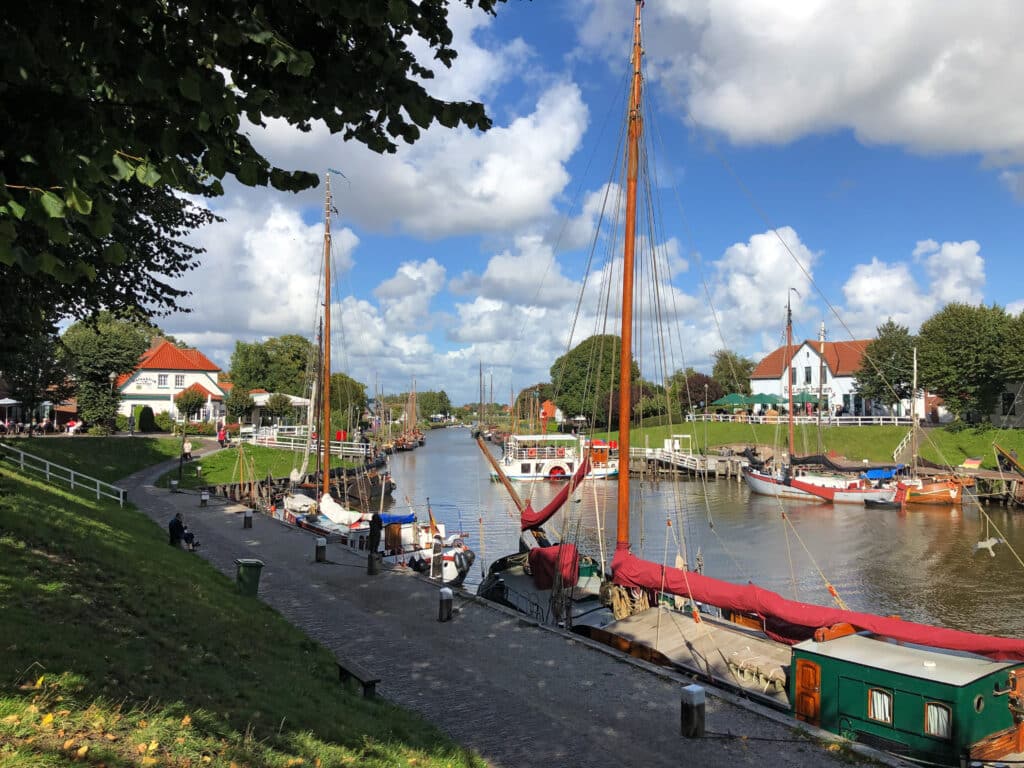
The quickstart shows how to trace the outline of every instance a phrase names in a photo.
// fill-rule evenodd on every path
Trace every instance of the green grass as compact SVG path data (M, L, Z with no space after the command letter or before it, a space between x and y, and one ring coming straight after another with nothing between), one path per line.
M414 715L379 700L366 700L338 684L332 655L260 602L237 595L233 584L202 559L167 546L164 532L136 510L78 498L0 467L0 765L22 767L82 765L140 766L285 768L289 766L482 766L481 762Z
M180 451L180 441L172 438L134 437L96 437L85 435L73 437L63 436L9 439L4 442L14 447L58 464L71 467L79 472L109 483L115 483L141 469L169 459L178 458Z
M259 446L245 445L241 450L244 463L240 458L240 448L218 450L196 458L182 467L180 488L196 488L206 485L263 480L268 477L279 478L288 477L293 468L297 468L301 460L301 455L293 451ZM343 460L336 456L331 456L331 467L345 466L350 467L360 466L359 462ZM159 478L157 485L166 486L169 480L178 478L178 467ZM311 456L309 471L316 469L316 458ZM201 466L201 476L197 471L196 466ZM214 441L212 447L217 447Z
M891 461L893 451L909 431L909 427L888 426L842 427L823 427L820 436L815 425L794 425L795 451L801 455L832 451L851 460ZM1024 456L1024 430L1012 429L978 428L952 429L943 427L926 430L918 452L922 458L955 466L968 457L982 457L984 468L995 469L997 465L992 446L993 441ZM706 447L740 443L784 446L788 439L786 425L703 422L697 422L667 427L648 427L630 430L632 446L662 447L664 439L672 435L691 435L694 451L702 452ZM618 433L610 433L612 440Z

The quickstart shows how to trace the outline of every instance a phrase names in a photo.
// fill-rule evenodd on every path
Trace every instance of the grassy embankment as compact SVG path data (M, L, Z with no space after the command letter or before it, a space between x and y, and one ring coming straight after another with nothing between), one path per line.
M338 684L332 655L260 602L238 596L232 583L199 557L167 547L165 533L135 509L83 499L17 474L0 460L0 764L11 768L83 765L200 767L373 766L478 766L483 764L415 716L379 700L368 701ZM59 439L62 448L34 445L35 453L64 450L62 464L78 464L69 453L85 451L104 479L115 480L139 468L141 460L168 457L163 441L82 438Z
M909 431L909 427L887 426L843 427L823 427L820 436L815 425L795 425L794 443L796 454L809 454L832 451L851 460L891 461L893 451ZM984 428L968 428L957 431L944 428L925 429L919 452L922 458L955 466L968 457L982 457L984 468L995 469L997 465L992 443L996 443L1008 450L1012 448L1024 456L1024 430ZM672 435L691 435L694 451L702 452L706 445L714 446L736 444L785 445L788 438L786 424L705 423L698 422L666 427L649 427L631 430L631 441L634 446L662 447L664 439Z

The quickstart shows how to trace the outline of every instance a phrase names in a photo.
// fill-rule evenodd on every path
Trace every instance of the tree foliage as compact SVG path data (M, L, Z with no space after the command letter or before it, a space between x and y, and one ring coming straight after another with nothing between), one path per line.
M180 415L186 420L190 420L199 413L206 404L207 399L205 395L197 389L187 388L182 391L174 398L175 402L175 406Z
M728 393L719 381L711 376L691 369L684 371L676 371L669 379L668 385L673 405L673 415L678 416L692 410L699 410Z
M276 392L268 398L263 410L265 414L277 419L281 419L293 413L294 408L288 395L278 392Z
M231 357L229 376L235 390L248 394L251 390L260 389L273 390L267 385L268 381L267 372L270 366L270 359L265 345L259 342L251 343L237 341Z
M35 413L44 402L59 403L68 398L74 390L64 357L60 353L60 342L55 333L40 333L33 337L22 338L20 347L9 356L2 373L8 385L10 396L20 402L24 413Z
M148 348L152 335L159 330L145 321L134 318L123 319L109 312L102 312L93 320L76 322L67 329L61 338L65 364L75 380L79 414L87 421L101 424L112 423L117 410L118 398L111 385L110 374L126 374L135 370L141 354Z
M417 392L417 400L421 415L428 418L437 414L446 415L450 413L452 409L452 405L446 392L442 390L440 391L425 391L421 393Z
M366 391L367 387L344 373L331 373L331 393L332 427L348 429L358 425L368 403Z
M722 349L714 352L714 362L712 372L712 378L720 384L725 394L735 392L748 395L752 394L750 388L750 377L757 363L730 350Z
M342 0L332 3L249 3L238 0L186 0L176 3L111 2L71 3L44 0L7 7L2 20L0 111L5 128L0 146L0 264L32 274L48 275L65 284L95 281L98 263L123 263L133 241L119 227L134 218L133 200L152 191L166 204L172 189L201 196L222 194L222 179L230 175L245 185L296 191L317 185L317 174L274 167L249 141L252 128L274 118L308 132L316 122L377 152L394 152L398 139L411 144L435 120L445 127L487 128L490 124L480 103L447 102L430 96L420 82L434 75L411 51L409 41L421 39L439 64L449 67L456 56L447 17L448 0ZM499 0L459 0L492 13Z
M551 379L555 393L555 402L568 420L580 415L587 417L592 424L607 426L617 413L618 388L619 382L621 340L618 336L606 334L591 336L554 362L551 369ZM635 383L640 379L639 367L634 359L631 366L631 381Z
M250 413L255 406L253 398L249 395L248 391L235 385L227 394L224 401L225 409L228 415L238 423Z
M858 393L878 404L890 404L911 398L913 383L913 351L916 341L907 328L889 319L876 329L876 336L865 349L860 369L855 373L855 385Z
M317 358L317 350L313 343L304 337L296 334L289 334L269 339L262 344L267 354L268 366L262 386L270 392L284 393L308 398L312 381L315 377L314 370Z
M951 303L923 323L918 335L919 384L932 392L941 396L950 412L959 417L987 415L993 412L1014 362L1006 354L1022 341L1013 337L1015 322L1000 306L972 306L960 303Z

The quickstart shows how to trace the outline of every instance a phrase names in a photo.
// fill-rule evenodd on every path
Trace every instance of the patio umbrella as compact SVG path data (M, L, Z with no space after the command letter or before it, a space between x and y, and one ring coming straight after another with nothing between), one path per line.
M711 405L716 406L731 406L736 407L746 405L750 402L745 396L739 393L730 393L712 402Z
M818 396L808 393L800 393L793 396L793 404L806 404L808 403L817 404L819 400Z
M762 393L758 393L747 398L748 402L752 404L759 404L772 405L781 403L784 400L779 396L772 394Z

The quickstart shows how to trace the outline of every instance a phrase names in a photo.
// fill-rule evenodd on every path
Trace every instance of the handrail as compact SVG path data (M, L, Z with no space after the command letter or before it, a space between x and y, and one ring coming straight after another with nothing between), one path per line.
M50 461L12 446L6 443L0 443L0 449L16 457L15 462L23 472L30 471L42 474L47 482L52 484L56 480L68 483L72 491L78 488L85 488L95 492L97 500L101 500L104 496L118 501L119 505L123 507L127 497L127 490L90 476L78 472L70 468Z
M262 430L252 435L242 438L246 442L267 447L280 448L295 451L305 451L307 444L304 434L283 434L269 430ZM331 440L330 445L331 454L345 457L364 458L370 454L370 445L357 442ZM319 439L313 439L311 451L318 452Z

